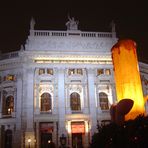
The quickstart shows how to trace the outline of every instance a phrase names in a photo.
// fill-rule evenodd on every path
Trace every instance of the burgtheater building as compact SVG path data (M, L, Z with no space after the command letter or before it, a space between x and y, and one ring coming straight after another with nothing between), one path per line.
M87 148L91 140L92 136L97 130L97 124L100 123L105 124L110 121L110 113L109 111L111 104L116 103L116 95L113 66L111 55L111 48L117 41L116 33L114 24L112 24L112 30L109 32L86 32L78 30L78 23L73 19L69 18L69 22L66 23L67 27L67 31L58 31L34 30L35 21L32 19L30 23L30 33L24 47L22 45L21 50L5 54L0 54L0 148L46 148L53 144L57 147L65 144L71 148ZM139 65L144 95L148 94L148 65L144 63L139 62ZM145 105L146 109L147 111L147 105Z

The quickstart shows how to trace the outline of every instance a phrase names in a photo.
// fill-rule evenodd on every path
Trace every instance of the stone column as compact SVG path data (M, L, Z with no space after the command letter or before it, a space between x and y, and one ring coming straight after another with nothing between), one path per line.
M90 100L88 99L87 86L86 84L83 84L83 88L84 100L84 113L87 114L89 113L88 103L89 104L88 102Z
M57 114L57 84L53 84L54 89L53 94L53 109L52 113L55 114Z
M85 134L84 147L88 147L89 145L89 136L88 138L89 135L88 134L89 130L88 121L84 121L85 127Z
M1 124L0 127L0 147L2 147L2 133Z
M64 69L59 69L58 72L58 103L59 119L59 137L63 134L67 135L66 134L65 125L65 88L64 73ZM60 145L60 140L59 143Z
M88 93L89 101L90 115L91 130L90 134L91 132L91 136L93 135L96 130L97 126L97 120L96 107L95 90L94 77L95 79L94 70L92 69L88 69Z
M57 115L58 113L58 81L57 83L58 76L58 72L57 68L54 68L54 79L52 80L53 82L53 109L52 114L53 114Z
M16 88L17 88L15 98L14 96L15 102L16 107L15 105L16 120L16 124L14 134L14 144L16 148L19 147L21 147L21 135L22 135L21 131L22 131L21 127L22 123L21 125L22 119L21 121L22 117L22 99L23 101L22 97L22 93L23 89L22 84L23 84L22 79L22 74L21 72L17 73L17 77Z
M36 144L37 148L39 148L40 135L38 134L40 134L39 131L39 122L36 122Z
M56 121L54 121L53 124L53 129L54 127L53 132L54 130L53 135L53 140L54 144L57 144L57 140L58 136L57 138L57 132Z
M101 89L101 85L96 84L96 97L97 103L96 101L97 105L97 114L100 115L102 114L102 111L100 105L99 92L100 87Z
M117 97L116 99L117 96L116 95L115 84L111 84L112 95L113 99L112 97L113 101L113 104L117 102Z
M4 91L0 90L0 119L2 116L2 110L3 98L3 92Z
M36 88L34 89L36 89L35 93L36 105L35 112L36 114L40 114L40 104L39 106L40 102L39 98L40 100L39 95L39 85L40 84L36 83Z
M70 101L69 88L69 84L66 84L65 87L66 95L65 93L65 97L66 101L65 99L66 103L66 112L67 114L71 114Z
M35 142L34 144L35 140L34 142L35 138L34 133L34 93L33 95L34 89L34 69L29 68L28 70L27 68L26 80L27 86L26 84L27 88L26 101L26 105L25 109L26 113L26 124L25 139L25 145L28 146L30 145L30 148L34 148L35 144L34 146ZM29 142L28 140L30 139L31 141Z

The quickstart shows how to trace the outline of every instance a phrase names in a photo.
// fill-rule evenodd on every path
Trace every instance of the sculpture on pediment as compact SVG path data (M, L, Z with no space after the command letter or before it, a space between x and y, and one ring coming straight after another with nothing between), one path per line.
M35 22L34 18L32 16L30 23L30 30L34 30Z
M68 21L66 22L67 30L78 30L78 27L79 21L75 20L75 18L74 17L70 18L69 14L68 16Z
M110 26L111 24L111 31L114 32L115 32L115 23L112 19Z

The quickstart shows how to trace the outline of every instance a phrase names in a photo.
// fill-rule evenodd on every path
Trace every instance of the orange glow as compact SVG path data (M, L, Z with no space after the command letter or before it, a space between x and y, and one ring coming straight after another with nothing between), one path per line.
M72 131L72 133L85 133L85 128L84 123L75 123L71 125Z
M134 102L134 104L130 112L125 116L125 120L132 119L133 119L139 115L140 114L144 114L145 112L144 103L144 99L142 89L140 76L139 71L137 56L136 51L136 44L134 41L130 40L122 40L120 41L112 47L111 52L112 50L112 57L114 68L114 74L116 85L117 98L118 100L119 101L125 98L128 98L133 100Z
M144 96L144 98L145 104L148 100L148 95Z

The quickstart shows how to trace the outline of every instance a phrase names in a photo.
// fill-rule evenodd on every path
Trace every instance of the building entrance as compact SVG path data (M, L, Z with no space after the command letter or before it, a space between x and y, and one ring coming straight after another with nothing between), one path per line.
M83 142L82 133L73 133L72 136L72 148L83 148Z
M83 148L83 141L85 133L85 127L84 122L73 122L71 123L72 135L72 148Z
M52 140L52 133L48 133L45 132L41 133L41 148L52 148L51 144Z
M40 123L40 148L53 148L54 147L53 140L52 142L53 139L52 138L53 134L52 136L53 132L53 128L52 123Z

